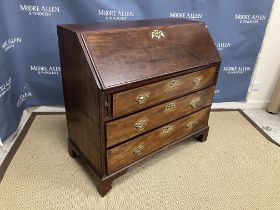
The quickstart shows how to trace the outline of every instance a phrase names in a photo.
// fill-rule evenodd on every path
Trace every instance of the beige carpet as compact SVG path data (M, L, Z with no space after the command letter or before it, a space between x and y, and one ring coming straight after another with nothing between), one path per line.
M0 185L0 209L95 209L99 210L106 209L200 209L280 209L280 148L270 142L265 138L237 111L228 112L212 112L210 116L210 130L208 141L203 143L195 141L184 142L171 148L132 168L123 176L113 182L113 188L104 198L100 197L88 174L76 159L68 157L66 139L67 137L65 115L40 115L36 117L30 129L13 159Z

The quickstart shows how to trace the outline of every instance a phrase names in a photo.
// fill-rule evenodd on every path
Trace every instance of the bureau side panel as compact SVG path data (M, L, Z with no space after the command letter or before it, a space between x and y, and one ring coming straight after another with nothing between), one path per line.
M61 64L62 70L62 75L64 94L67 121L69 137L96 170L97 173L102 174L102 161L100 147L100 101L98 84L95 80L91 70L89 62L82 46L83 44L79 37L76 33L58 27L58 32Z
M75 79L73 68L70 67L70 63L69 62L74 55L73 56L73 52L69 51L70 46L67 45L68 40L71 40L71 33L60 28L57 29L58 37L59 51L60 61L62 72L61 70L62 77L63 91L66 114L68 133L68 137L74 141L75 141L76 137L76 128L75 124L77 120L77 115L78 111L77 108L74 103L74 97L71 83L73 83Z

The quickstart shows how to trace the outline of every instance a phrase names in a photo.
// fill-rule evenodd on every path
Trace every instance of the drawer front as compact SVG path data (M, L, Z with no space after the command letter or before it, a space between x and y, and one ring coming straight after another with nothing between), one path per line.
M211 68L191 73L181 76L166 80L130 90L117 93L113 94L113 117L119 116L139 110L152 105L166 100L175 96L178 96L186 94L202 88L208 86L214 85L215 80L216 76L216 67L211 67Z
M157 129L151 132L147 133L132 140L121 145L115 147L107 151L107 170L108 174L112 173L117 170L130 164L150 154L155 151L168 145L173 142L182 138L208 125L207 124L210 109L208 106L207 108L181 119Z
M212 87L205 89L183 97L179 98L157 106L129 116L110 122L106 124L107 146L108 148L142 133L148 131L185 116L188 114L205 107L211 104L211 103L215 88L212 85Z

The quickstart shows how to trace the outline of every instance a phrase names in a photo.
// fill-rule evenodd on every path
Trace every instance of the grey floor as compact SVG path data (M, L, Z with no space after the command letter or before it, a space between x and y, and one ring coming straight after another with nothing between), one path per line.
M249 117L261 128L275 141L280 145L280 113L276 114L271 114L266 112L266 110L262 109L249 109L247 110L243 110L245 114ZM16 138L10 138L10 140L6 141L2 147L0 145L0 166L14 143Z
M9 151L10 151L11 148L14 143L15 139L10 138L10 139L4 142L3 146L0 146L0 165L1 165Z
M272 114L263 109L249 109L247 110L243 110L245 114L249 117L261 128L276 142L280 145L280 113L276 114Z

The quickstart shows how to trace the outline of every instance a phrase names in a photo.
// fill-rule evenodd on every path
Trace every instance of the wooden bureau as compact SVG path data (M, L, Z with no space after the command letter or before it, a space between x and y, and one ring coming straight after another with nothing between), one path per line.
M83 25L58 25L58 35L64 94L68 131L68 152L73 157L78 155L87 166L92 175L95 184L99 193L103 196L111 189L112 181L127 170L127 168L147 158L151 155L187 138L194 137L201 141L206 140L208 132L208 119L220 64L220 58L213 41L204 23L179 19L156 19L149 20L87 24Z

